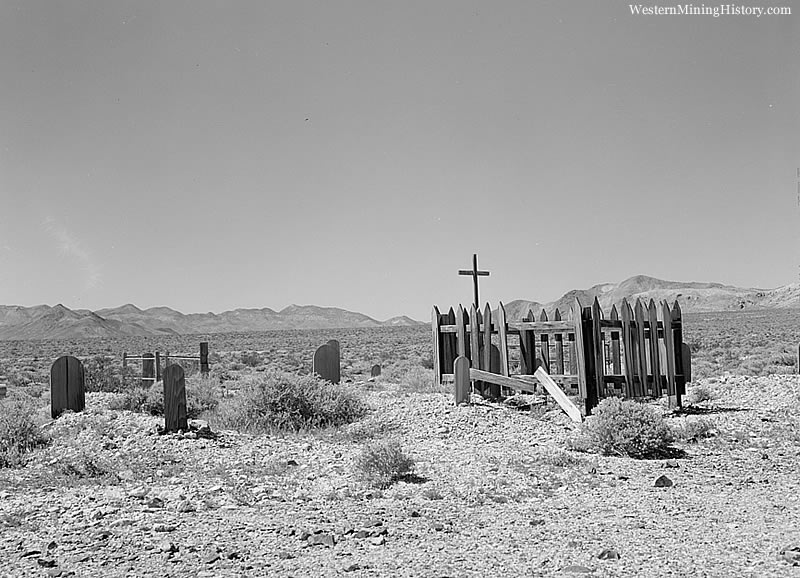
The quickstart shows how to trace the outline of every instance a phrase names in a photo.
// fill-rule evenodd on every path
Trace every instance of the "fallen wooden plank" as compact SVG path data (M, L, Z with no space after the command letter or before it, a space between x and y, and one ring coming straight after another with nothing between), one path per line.
M573 404L555 382L550 377L541 366L535 371L534 375L542 384L570 418L573 422L582 423L582 416L579 408Z
M536 384L524 379L520 376L509 377L477 369L471 368L469 374L471 380L485 381L493 384L514 389L515 391L527 393L535 393Z

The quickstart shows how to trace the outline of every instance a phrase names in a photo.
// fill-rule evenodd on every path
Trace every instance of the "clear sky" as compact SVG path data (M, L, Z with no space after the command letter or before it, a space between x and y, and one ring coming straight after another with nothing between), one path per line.
M428 320L431 306L471 302L472 284L456 270L470 267L473 251L492 275L481 280L482 300L554 300L569 290L643 274L679 281L711 281L764 289L797 282L800 268L800 6L785 16L635 16L626 2L606 1L243 1L76 1L3 0L0 4L0 303L96 309L132 302L142 308L164 305L189 313L248 307L282 308L293 303L341 307L382 319L401 314Z

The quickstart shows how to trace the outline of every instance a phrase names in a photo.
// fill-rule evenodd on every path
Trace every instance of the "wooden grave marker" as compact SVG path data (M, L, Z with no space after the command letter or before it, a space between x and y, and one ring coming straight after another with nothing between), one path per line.
M187 431L188 427L186 393L184 371L180 365L175 364L165 368L163 373L164 403L165 432Z
M381 371L382 371L380 364L376 364L372 366L371 371L371 378L375 378L381 375Z
M66 410L83 411L85 407L85 374L83 365L80 360L72 356L62 356L55 361L51 367L50 385L51 389L51 415L54 420Z
M312 365L312 372L316 374L322 379L330 382L336 384L340 383L340 368L339 345L337 341L332 340L327 343L319 347L314 353Z

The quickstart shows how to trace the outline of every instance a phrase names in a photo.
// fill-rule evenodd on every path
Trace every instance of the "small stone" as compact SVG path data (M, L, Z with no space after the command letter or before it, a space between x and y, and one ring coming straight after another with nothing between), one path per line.
M563 572L574 573L590 573L593 571L589 568L584 566L578 565L571 565L562 569Z
M177 528L173 525L167 524L156 524L153 528L154 533L155 532L171 532L175 530Z
M343 569L344 572L351 572L356 571L362 569L360 565L356 563L353 563Z
M47 571L47 576L55 578L59 577L63 575L63 570L60 568L56 566L57 567L49 568Z
M153 497L144 504L149 508L154 509L159 509L164 507L164 500L158 497Z
M365 530L362 529L355 532L353 535L356 539L361 539L365 538L369 536L369 531Z
M127 469L128 470L123 470L118 473L117 475L120 479L121 480L127 481L131 481L136 478L135 477L133 470Z
M384 536L379 536L375 537L371 537L369 540L371 544L375 546L379 546L383 545L387 542L386 541Z
M159 550L166 553L170 553L177 552L178 548L176 544L168 540L163 540L159 545Z
M52 568L56 566L57 564L55 560L47 559L43 558L39 558L38 560L37 558L37 563L41 566L47 568Z
M373 518L369 520L363 525L363 527L368 528L372 527L381 526L383 525L383 521L377 518Z
M214 553L210 553L203 557L202 561L206 564L212 564L220 560L220 556L219 553L213 552Z
M179 503L177 507L177 512L182 513L187 513L196 511L196 507L192 504L190 500L186 499Z
M294 555L291 553L287 551L282 551L278 553L278 557L283 560L293 559Z
M680 466L679 462L676 460L672 459L670 460L666 460L663 465L663 467L668 468L679 468Z
M129 497L140 499L145 497L149 493L150 489L145 486L140 486L130 491L128 494Z
M307 540L308 545L322 545L332 547L335 545L335 538L333 534L325 533L310 535Z
M298 466L298 462L297 461L293 459L290 459L286 461L287 466Z
M656 479L654 483L654 487L669 487L673 486L673 481L665 475L661 475Z
M33 549L34 550L28 550L23 553L20 557L20 558L24 558L36 556L40 555L42 553L41 550L37 550Z
M410 513L410 517L414 518L419 517L421 516L420 512L414 510Z
M533 519L529 521L529 525L532 526L536 526L543 525L545 524L545 520L541 519Z
M800 566L800 544L797 545L787 546L780 551L778 555L778 559L784 561L793 565L794 566Z
M380 527L380 528L373 529L369 534L373 537L382 536L388 534L388 530L384 527Z
M616 550L610 549L604 549L598 554L598 558L602 560L620 560L620 555Z
M56 541L52 541L47 544L47 550L50 551L58 547L58 545Z
M432 527L435 531L443 531L444 529L444 525L441 523L437 522L433 524Z

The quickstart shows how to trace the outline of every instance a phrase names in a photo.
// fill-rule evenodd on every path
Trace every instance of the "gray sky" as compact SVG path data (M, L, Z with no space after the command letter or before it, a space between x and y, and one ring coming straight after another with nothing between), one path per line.
M800 45L797 13L787 16L634 16L627 3L595 0L575 2L509 1L152 2L3 0L0 15L0 303L97 309L132 302L141 307L166 305L188 313L254 307L280 309L292 303L344 307L382 319L403 314L427 320L431 306L471 302L471 280L457 275L475 251L492 276L481 279L482 299L550 301L569 290L643 274L674 280L708 281L767 288L797 282L800 271Z

